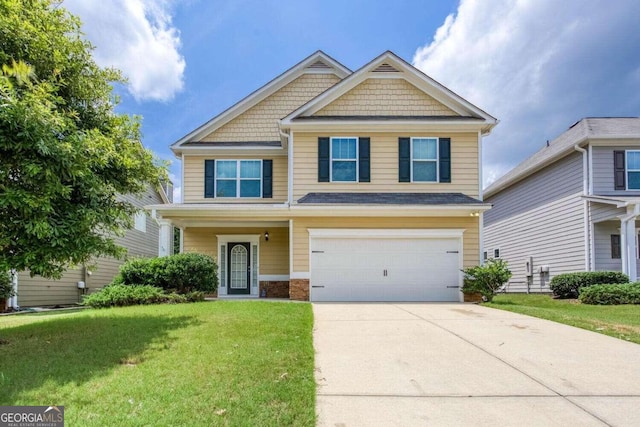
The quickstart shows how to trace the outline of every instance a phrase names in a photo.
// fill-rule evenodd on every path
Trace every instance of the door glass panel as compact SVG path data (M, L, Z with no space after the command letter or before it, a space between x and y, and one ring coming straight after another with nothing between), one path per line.
M237 245L232 248L230 256L230 288L235 289L247 289L247 260L248 255L245 247L241 245Z

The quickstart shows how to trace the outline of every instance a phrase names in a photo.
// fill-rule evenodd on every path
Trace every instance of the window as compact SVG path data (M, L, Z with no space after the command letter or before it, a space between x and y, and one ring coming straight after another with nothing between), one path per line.
M331 137L331 182L357 182L358 160L358 138L354 137Z
M216 160L215 173L215 193L216 197L231 198L257 198L261 197L262 160Z
M640 190L640 151L635 151L628 150L626 153L626 163L627 185L627 189L632 190Z
M411 174L413 182L438 182L438 138L411 138Z
M613 234L610 236L611 240L611 258L614 259L621 259L621 236L618 234Z
M485 250L483 253L483 260L486 261L488 260L488 251Z
M135 214L134 221L134 228L139 231L144 232L146 232L146 214L144 211L140 211Z
M493 258L497 259L500 258L500 249L494 249L493 252L493 256L494 254Z

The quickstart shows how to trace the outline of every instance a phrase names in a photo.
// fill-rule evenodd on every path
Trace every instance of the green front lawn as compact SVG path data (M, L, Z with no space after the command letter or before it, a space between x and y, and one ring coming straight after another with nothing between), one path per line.
M547 295L505 294L495 295L493 302L482 304L489 307L515 312L558 322L597 332L640 344L640 305L629 305L603 306L582 304L575 300L564 300L554 299Z
M192 304L144 306L42 315L9 316L0 318L0 405L64 405L66 425L245 425L250 426L315 425L315 391L312 331L313 317L310 304L248 301L218 301Z

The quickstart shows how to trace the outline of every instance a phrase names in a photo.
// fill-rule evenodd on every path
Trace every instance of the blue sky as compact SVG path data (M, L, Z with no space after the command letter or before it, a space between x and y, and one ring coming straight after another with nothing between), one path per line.
M180 162L170 153L169 145L320 48L353 71L386 50L391 50L501 121L492 134L484 139L485 184L498 178L584 116L640 116L640 33L637 18L640 14L640 3L636 0L601 1L597 0L496 0L426 1L396 0L391 2L315 0L305 1L109 0L65 0L63 5L82 19L86 36L95 46L94 56L100 65L118 67L129 79L128 86L115 88L122 101L119 112L143 115L143 143L164 159L174 160L170 171L179 192Z

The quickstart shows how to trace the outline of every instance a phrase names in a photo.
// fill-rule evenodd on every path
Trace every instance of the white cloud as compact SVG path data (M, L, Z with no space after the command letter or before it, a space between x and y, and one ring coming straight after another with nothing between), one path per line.
M172 25L168 0L110 0L106 1L66 0L63 4L70 12L79 16L83 23L83 31L95 47L94 56L96 62L102 66L112 66L121 70L128 80L128 89L137 101L147 100L164 101L172 99L183 87L183 77L185 66L185 61L179 50L181 44L179 31Z
M637 17L640 13L640 2L633 0L610 2L594 0L495 0L461 0L456 14L449 16L438 30L432 42L416 51L413 61L416 66L466 99L498 118L501 122L484 143L485 183L490 183L543 146L547 139L553 139L583 116L638 116L640 104L640 86L638 72L640 65L640 33L637 29Z

